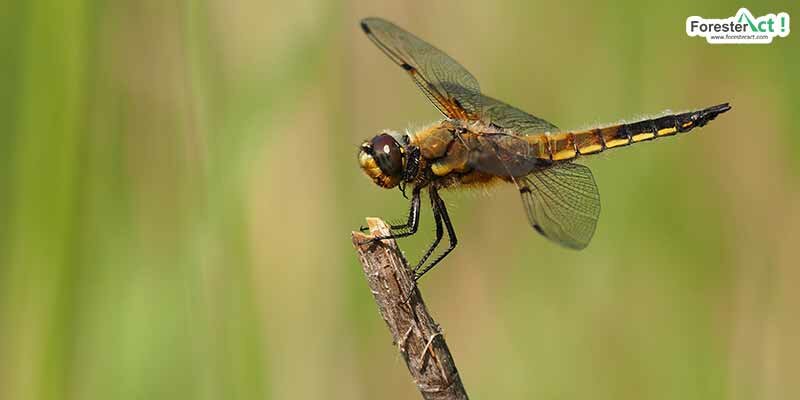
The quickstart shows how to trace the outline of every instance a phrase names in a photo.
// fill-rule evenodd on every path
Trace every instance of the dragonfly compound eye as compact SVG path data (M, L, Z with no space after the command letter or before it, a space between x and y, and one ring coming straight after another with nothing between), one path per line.
M371 141L373 156L381 171L385 174L392 177L397 177L401 175L403 170L403 155L399 145L395 139L390 135L385 133L374 137Z

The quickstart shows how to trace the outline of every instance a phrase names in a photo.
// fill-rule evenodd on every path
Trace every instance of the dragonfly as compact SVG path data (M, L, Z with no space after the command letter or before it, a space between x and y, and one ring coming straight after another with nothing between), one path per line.
M360 27L367 36L387 57L407 74L431 103L444 115L444 119L412 132L383 131L360 145L358 159L362 171L377 185L387 189L398 188L407 199L406 189L410 187L410 210L403 223L390 225L390 234L370 238L370 242L411 236L419 230L422 192L427 190L436 230L436 238L412 270L416 282L456 248L458 239L440 191L459 188L484 188L503 183L516 185L529 222L534 230L548 239L567 248L579 250L587 246L594 234L601 209L599 193L591 169L574 161L589 155L615 148L687 132L703 126L732 107L727 103L678 114L667 113L650 119L572 131L561 130L551 123L482 93L475 77L449 55L387 20L372 17L360 20ZM449 245L443 252L431 258L447 231Z

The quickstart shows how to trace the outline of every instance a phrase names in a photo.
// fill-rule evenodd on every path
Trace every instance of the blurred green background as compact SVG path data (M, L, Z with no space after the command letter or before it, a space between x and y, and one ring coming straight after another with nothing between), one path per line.
M0 399L413 399L419 396L376 310L349 240L365 216L402 217L408 204L397 192L378 189L357 169L356 146L383 128L408 129L440 118L409 79L365 38L356 24L362 16L384 16L444 49L473 72L485 92L569 129L671 110L681 111L730 101L734 109L699 131L587 158L602 193L603 212L592 244L582 252L567 251L540 238L527 224L516 190L506 186L489 195L445 193L461 246L421 282L424 296L445 333L469 394L484 399L800 399L800 298L797 247L800 242L800 49L796 32L769 45L712 45L684 33L686 17L724 18L735 14L742 2L641 1L547 4L536 2L339 2L38 0L0 3ZM400 243L409 258L415 261L434 232L426 209L420 236ZM764 2L750 8L755 16L783 11L800 18L797 2Z

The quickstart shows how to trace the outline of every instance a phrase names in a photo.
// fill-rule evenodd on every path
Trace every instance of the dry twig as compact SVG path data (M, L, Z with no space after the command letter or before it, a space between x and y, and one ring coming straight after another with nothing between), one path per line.
M394 240L363 244L372 237L353 231L352 239L357 251L370 288L378 307L379 312L389 328L394 342L398 347L418 388L425 400L460 400L468 398L440 328L429 314L419 291L414 282L406 262ZM367 222L372 236L390 234L389 229L382 220L368 217Z

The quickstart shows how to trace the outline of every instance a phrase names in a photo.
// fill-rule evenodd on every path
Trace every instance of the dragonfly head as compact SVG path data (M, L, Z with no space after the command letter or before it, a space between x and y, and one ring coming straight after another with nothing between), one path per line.
M359 157L359 162L362 169L376 184L384 188L393 188L403 181L404 171L406 162L405 149L393 136L387 133L381 133L370 140L366 141L360 146Z

